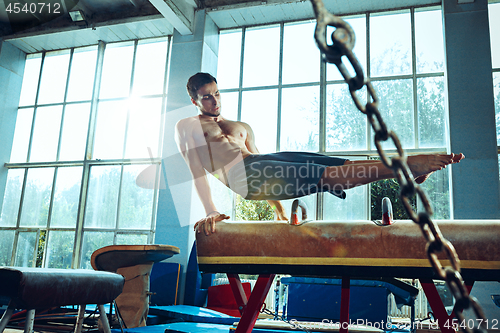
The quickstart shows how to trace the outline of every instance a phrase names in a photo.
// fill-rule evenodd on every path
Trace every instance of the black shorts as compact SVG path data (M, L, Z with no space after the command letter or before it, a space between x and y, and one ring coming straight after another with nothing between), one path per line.
M331 166L342 166L347 160L345 159L327 156L315 153L301 152L279 152L268 154L258 154L247 156L241 163L237 164L230 169L228 173L228 182L231 189L246 199L251 200L283 200L295 198L321 192L329 192L340 198L345 199L346 195L342 188L335 189L325 188L320 188L318 184L326 167Z

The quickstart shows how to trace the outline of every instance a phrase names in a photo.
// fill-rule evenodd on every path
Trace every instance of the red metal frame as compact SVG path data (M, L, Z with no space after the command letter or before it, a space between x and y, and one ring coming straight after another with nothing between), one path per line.
M242 315L237 327L235 333L251 333L268 292L271 286L275 276L275 274L264 274L259 276L257 281L247 302L247 300L240 280L238 274L227 274L231 288L240 312Z
M242 315L246 307L248 301L241 282L238 274L227 274L230 285L231 288L236 301L237 306L240 313Z
M238 274L227 274L232 291L241 314L241 318L236 329L235 333L251 333L263 304L266 296L274 280L275 274L264 274L259 276L257 281L248 300L244 291ZM456 333L452 326L452 321L455 316L455 308L449 316L446 310L432 279L420 279L421 284L433 312L434 316L437 320L442 333ZM350 276L342 276L341 295L340 324L339 333L348 333L349 321L350 289ZM465 282L466 288L470 292L474 282Z
M442 333L453 333L457 332L453 328L453 320L455 317L455 313L456 309L455 307L449 316L447 312L440 296L434 283L432 279L419 279L430 306L436 319ZM474 282L465 282L465 286L470 294Z
M349 324L349 316L350 294L350 277L346 276L342 276L341 293L341 297L340 320L340 326L339 333L347 333Z
M271 286L275 276L275 274L270 274L260 275L253 289L249 299L247 299L238 274L227 274L229 282L239 310L241 314L241 318L236 329L235 333L251 333L257 319L265 298ZM349 324L350 281L350 277L342 276L341 302L340 323L341 321L340 333L347 333Z

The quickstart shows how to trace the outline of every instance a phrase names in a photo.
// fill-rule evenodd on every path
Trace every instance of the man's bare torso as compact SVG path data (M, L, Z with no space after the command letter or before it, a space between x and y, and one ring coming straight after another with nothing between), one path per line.
M194 128L192 133L197 149L197 153L204 168L211 173L217 173L221 170L227 173L230 168L247 156L251 154L246 145L246 141L248 136L248 131L244 123L227 120L221 117L210 117L201 115L190 118L201 125Z

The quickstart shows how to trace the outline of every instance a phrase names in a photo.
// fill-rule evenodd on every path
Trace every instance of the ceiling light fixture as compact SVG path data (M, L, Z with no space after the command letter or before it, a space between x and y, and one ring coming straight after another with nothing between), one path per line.
M70 11L69 14L73 22L85 21L86 20L84 14L81 10L76 10L74 11Z

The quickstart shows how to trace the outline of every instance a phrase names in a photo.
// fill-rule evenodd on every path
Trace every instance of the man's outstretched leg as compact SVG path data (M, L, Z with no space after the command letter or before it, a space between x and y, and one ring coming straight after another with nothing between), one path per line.
M324 172L318 184L320 186L332 190L348 189L380 180L394 178L394 174L392 169L388 168L380 161L347 161L343 166L337 166L327 167ZM417 183L421 184L429 177L431 173L444 168L448 165L458 163L465 157L463 154L431 154L427 155L418 155L408 156L407 161L409 167Z

